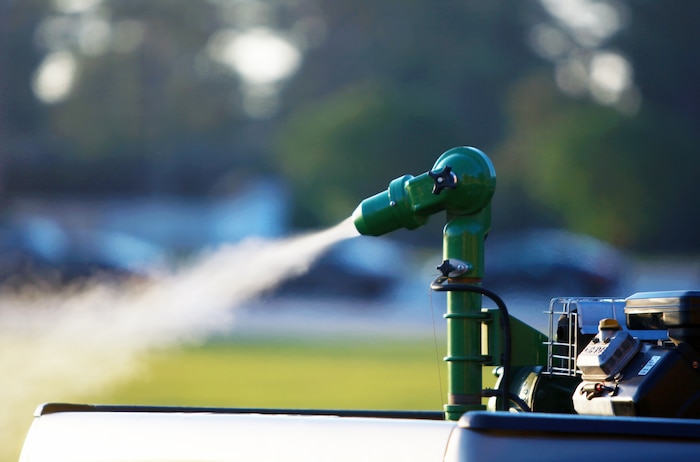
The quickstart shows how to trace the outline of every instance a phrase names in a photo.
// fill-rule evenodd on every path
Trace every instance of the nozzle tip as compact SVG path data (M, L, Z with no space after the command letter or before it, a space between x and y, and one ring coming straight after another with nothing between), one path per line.
M360 203L352 213L352 219L356 229L361 235L371 235L366 223L363 215L362 210L363 203Z

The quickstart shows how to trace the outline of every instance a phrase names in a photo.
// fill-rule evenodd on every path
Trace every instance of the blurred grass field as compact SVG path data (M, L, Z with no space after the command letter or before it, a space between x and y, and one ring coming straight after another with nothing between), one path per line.
M107 392L89 398L94 402L111 403L239 407L382 409L438 410L442 408L445 383L445 366L441 359L444 355L442 342L435 343L433 339L326 339L254 339L215 341L199 346L158 353L149 358L143 372L129 381Z

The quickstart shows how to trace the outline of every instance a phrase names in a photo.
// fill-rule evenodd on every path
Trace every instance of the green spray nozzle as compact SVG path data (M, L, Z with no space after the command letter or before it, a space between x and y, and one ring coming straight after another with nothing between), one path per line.
M401 228L414 229L426 223L431 214L443 211L447 212L447 221L443 233L443 272L448 282L475 285L480 284L484 268L484 241L490 227L490 202L495 190L496 177L492 163L484 153L472 147L458 147L449 150L440 156L431 170L416 177L408 175L393 180L387 190L363 201L352 214L355 226L362 235L379 236ZM465 412L482 409L482 367L491 360L481 352L481 329L484 318L481 308L481 294L476 292L451 292L447 293L447 319L448 339L446 362L448 371L448 403L444 405L447 420L457 420Z
M388 189L362 201L353 214L353 221L359 233L364 235L379 236L401 228L414 229L424 225L432 214L445 211L451 216L470 215L484 208L489 204L494 192L496 179L493 165L487 156L478 149L470 147L457 147L447 151L440 156L430 171L417 176L405 175L390 182Z

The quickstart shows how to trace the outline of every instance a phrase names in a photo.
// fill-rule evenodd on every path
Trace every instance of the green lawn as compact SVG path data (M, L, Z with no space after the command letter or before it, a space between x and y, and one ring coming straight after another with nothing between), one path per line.
M442 408L446 384L443 345L438 341L439 353L433 340L427 339L413 341L363 339L319 340L249 340L213 342L203 346L164 352L149 358L144 373L108 393L93 397L93 402L112 403L244 407L316 408L438 410Z

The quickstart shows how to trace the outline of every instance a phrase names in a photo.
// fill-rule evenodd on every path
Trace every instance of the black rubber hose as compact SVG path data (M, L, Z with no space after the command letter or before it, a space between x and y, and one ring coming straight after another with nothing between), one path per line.
M503 368L503 374L501 380L501 389L502 403L501 401L502 410L509 411L510 391L510 374L511 352L511 328L509 314L505 302L494 292L488 289L475 285L460 283L444 283L448 279L444 276L440 276L431 284L430 288L435 291L446 292L454 291L459 292L469 292L481 294L491 299L497 306L501 314L501 321L500 326L502 331L503 341L503 354L501 360Z

